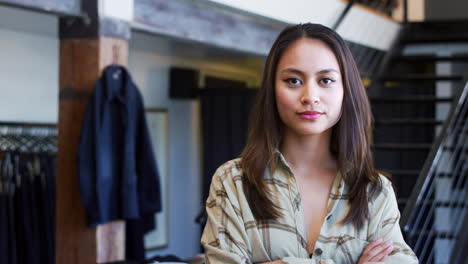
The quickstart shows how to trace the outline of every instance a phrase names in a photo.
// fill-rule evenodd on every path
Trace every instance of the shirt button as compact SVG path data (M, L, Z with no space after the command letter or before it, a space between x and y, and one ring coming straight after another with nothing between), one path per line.
M315 248L314 254L317 256L321 256L323 252L321 248L317 248L316 250Z
M332 215L329 215L326 219L326 220L330 220L330 219Z

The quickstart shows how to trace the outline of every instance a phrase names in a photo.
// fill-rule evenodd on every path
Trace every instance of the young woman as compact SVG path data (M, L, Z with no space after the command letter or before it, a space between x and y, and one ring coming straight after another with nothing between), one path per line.
M201 241L206 251L206 263L324 263L349 264L373 262L408 264L419 262L403 239L398 222L400 217L394 192L390 181L376 172L370 148L371 122L371 112L366 93L352 55L342 38L333 30L318 24L300 24L283 30L273 45L266 62L262 83L252 113L251 128L247 144L240 158L227 162L218 169L213 177L209 197L206 204L208 219Z

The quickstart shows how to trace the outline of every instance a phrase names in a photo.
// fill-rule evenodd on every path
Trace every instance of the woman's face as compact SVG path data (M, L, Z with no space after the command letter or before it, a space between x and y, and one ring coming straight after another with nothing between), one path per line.
M332 50L324 43L318 40L307 38L302 38L291 44L285 51L279 61L276 72L275 87L275 92L278 112L281 119L285 125L287 132L302 136L315 135L320 134L330 129L339 121L342 105L344 91L339 64Z

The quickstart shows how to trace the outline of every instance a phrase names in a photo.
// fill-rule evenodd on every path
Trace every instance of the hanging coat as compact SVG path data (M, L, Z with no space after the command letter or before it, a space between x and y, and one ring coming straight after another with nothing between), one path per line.
M119 219L137 219L144 215L161 211L160 185L158 172L146 121L142 97L126 69L121 66L111 65L105 69L101 78L97 81L95 89L88 103L83 123L78 152L78 169L81 195L87 215L88 225L93 226Z

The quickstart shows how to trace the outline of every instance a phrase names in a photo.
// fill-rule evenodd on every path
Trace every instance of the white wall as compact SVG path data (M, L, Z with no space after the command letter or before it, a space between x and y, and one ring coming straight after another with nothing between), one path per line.
M0 96L0 121L34 122L45 123L56 123L58 119L59 61L58 21L56 17L27 11L4 7L0 7Z
M171 66L189 67L200 71L202 75L206 75L247 81L250 86L255 86L260 82L261 59L232 55L222 52L217 52L210 48L172 41L162 37L151 36L140 33L133 33L129 53L129 68L134 80L142 93L147 108L167 108L169 115L169 205L169 244L167 248L149 252L149 256L173 254L186 259L199 253L200 245L200 227L194 221L204 203L201 199L201 140L200 107L199 100L178 100L169 98L169 70Z

